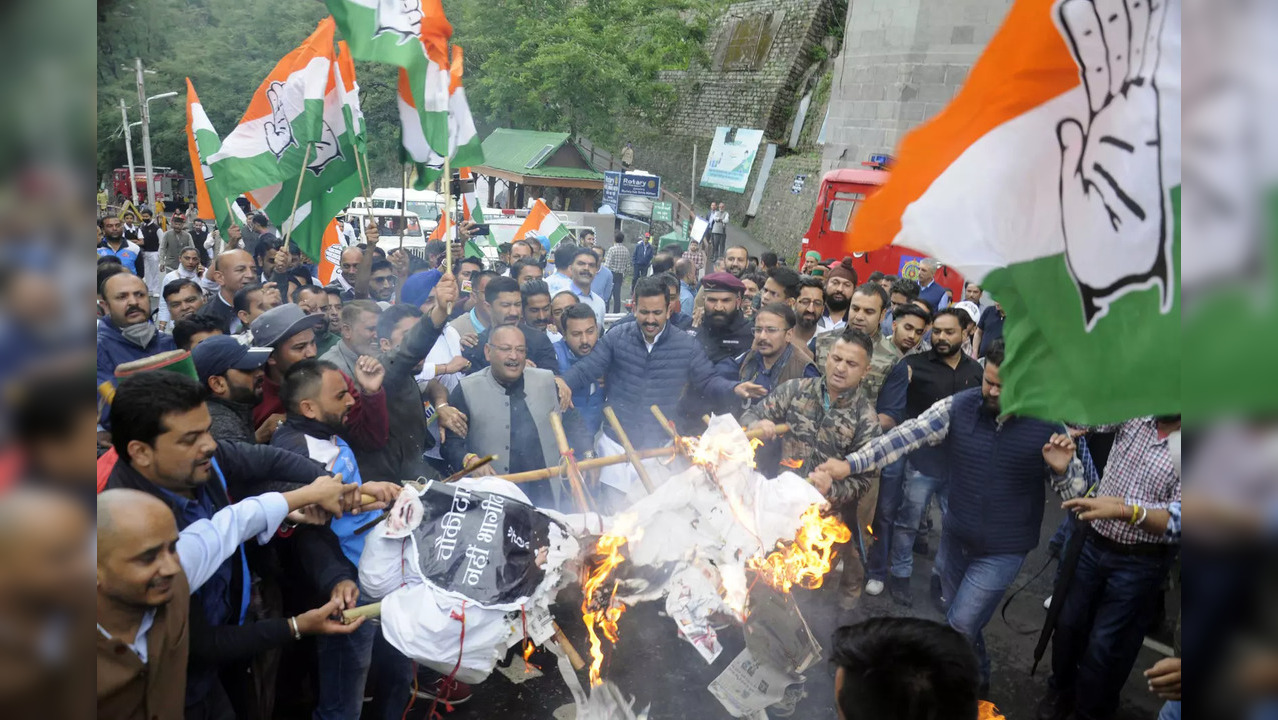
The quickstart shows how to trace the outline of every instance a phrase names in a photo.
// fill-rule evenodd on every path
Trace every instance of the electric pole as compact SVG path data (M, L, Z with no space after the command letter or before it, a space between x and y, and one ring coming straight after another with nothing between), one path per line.
M134 174L133 157L131 142L131 131L128 120L127 113L127 108L124 99L120 98L120 103L122 114L122 118L123 130L125 135L129 190L135 209L138 203L138 197Z
M156 201L151 148L149 134L149 110L146 100L143 69L141 59L136 57L136 73L139 103L141 111L143 154L147 187L147 203L150 210L154 213Z

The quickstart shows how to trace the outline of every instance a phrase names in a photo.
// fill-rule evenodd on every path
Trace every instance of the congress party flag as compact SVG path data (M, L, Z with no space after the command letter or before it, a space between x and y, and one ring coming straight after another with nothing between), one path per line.
M1045 418L1094 423L1180 411L1180 1L1173 0L1015 0L1003 25L972 69L964 86L940 114L902 139L890 179L856 214L846 240L849 251L864 252L895 243L932 255L983 287L1003 306L1008 353L1002 369L1004 411Z
M516 240L534 236L544 236L550 239L550 247L556 246L559 241L570 236L570 232L550 209L543 200L539 198L521 225L517 230L514 236Z

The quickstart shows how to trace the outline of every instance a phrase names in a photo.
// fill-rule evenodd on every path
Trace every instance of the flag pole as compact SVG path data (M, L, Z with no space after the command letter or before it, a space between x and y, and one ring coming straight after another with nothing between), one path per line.
M406 232L406 192L408 181L408 164L404 164L401 188L401 223L399 235L399 249L402 249L403 238Z
M289 225L285 232L285 236L283 240L283 248L287 249L295 221L294 218L300 198L301 189L311 149L311 143L307 143L304 153L303 159L294 198L292 210L289 216Z
M227 229L229 235L229 227L235 224L236 219L234 210L232 206L232 201L228 198L223 198L227 205L228 215L228 220L229 224ZM226 249L227 240L220 238L221 246L218 254Z
M445 273L451 272L453 266L452 239L449 233L451 228L452 212L451 179L450 160L446 153L444 160L443 171L443 192L445 203L445 229L443 235L446 242L446 258Z

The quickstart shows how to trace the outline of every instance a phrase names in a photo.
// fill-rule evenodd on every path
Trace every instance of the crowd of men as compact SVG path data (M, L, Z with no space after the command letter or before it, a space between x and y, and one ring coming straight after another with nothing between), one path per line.
M374 717L400 717L413 696L455 704L470 700L470 687L413 667L368 624L339 622L339 611L364 603L354 573L363 543L351 488L392 504L403 480L445 477L495 454L477 473L502 475L558 465L563 457L546 418L558 412L576 459L623 452L622 439L603 415L609 405L636 449L663 446L671 437L649 409L656 404L684 436L702 433L706 415L728 413L765 436L757 466L768 478L786 470L809 478L853 531L834 590L847 625L835 653L842 678L902 632L942 657L962 653L971 704L987 697L990 670L982 632L1039 537L1049 488L1080 515L1066 526L1083 549L1072 587L1063 598L1042 717L1111 718L1173 561L1179 536L1180 479L1169 444L1180 417L1138 418L1110 428L1075 428L1000 412L1003 308L973 283L956 299L936 280L937 262L924 259L915 278L857 274L851 259L806 258L797 271L768 252L755 259L741 246L722 247L727 212L714 209L709 256L697 244L658 248L646 237L630 248L620 232L606 248L591 234L556 244L534 237L503 246L498 264L462 255L462 241L428 246L425 258L380 248L376 225L341 252L339 268L327 285L295 245L281 243L264 216L200 244L176 217L153 243L152 217L101 220L98 254L99 469L99 704L123 717L190 718L269 717L308 702L316 718L339 718ZM929 596L953 630L864 622L863 592L912 606L913 556L926 548L933 501L942 519ZM631 471L603 473L590 487L600 508L621 511L644 491ZM537 506L571 510L571 498L560 480L521 484ZM176 351L190 351L190 372L118 372ZM845 717L891 717L851 710L866 681L836 682ZM286 678L306 692L274 693ZM1086 452L1093 435L1112 450Z

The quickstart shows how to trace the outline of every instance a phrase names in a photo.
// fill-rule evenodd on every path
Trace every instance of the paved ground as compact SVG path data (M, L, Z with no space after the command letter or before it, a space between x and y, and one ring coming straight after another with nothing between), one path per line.
M619 623L621 641L604 666L604 674L628 694L636 696L639 708L651 703L651 720L699 720L730 717L705 688L745 646L742 634L736 628L719 634L725 649L713 665L707 665L691 646L677 638L673 621L660 614L661 603L649 603L630 610ZM1033 581L1009 608L1007 624L997 615L987 628L986 640L993 667L991 698L1009 719L1032 719L1050 668L1050 647L1034 678L1029 675L1033 649L1044 614L1042 602L1050 592L1051 569ZM474 699L447 717L458 720L498 717L540 719L572 717L554 711L572 702L568 692L547 658L534 655L534 662L543 662L551 672L516 686L498 673L476 688ZM833 685L828 663L821 662L806 673L805 694L792 717L808 720L834 720ZM831 585L816 591L796 591L796 596L815 637L825 646L835 627L837 574L831 573ZM1154 717L1161 703L1147 691L1140 672L1161 657L1145 648L1127 682L1117 720L1134 720ZM894 605L887 595L865 599L867 613L874 615L916 615L942 620L926 600L932 559L916 556L914 579L915 608L910 610ZM1039 549L1031 554L1014 587L1019 587L1044 565L1046 543L1062 514L1050 501ZM574 601L556 609L560 624L584 655L586 650L585 634ZM938 540L939 521L929 540L933 553ZM424 718L426 710L415 706L408 717ZM1033 629L1032 634L1021 635L1016 628Z

